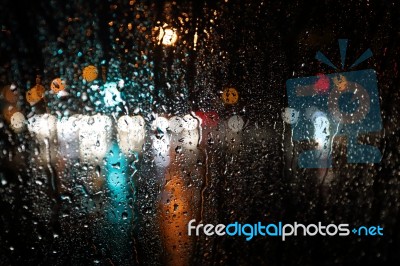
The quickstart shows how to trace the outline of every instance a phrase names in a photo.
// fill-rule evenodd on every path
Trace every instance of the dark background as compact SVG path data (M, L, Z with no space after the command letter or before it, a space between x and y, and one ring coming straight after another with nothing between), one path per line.
M248 243L242 238L198 238L191 261L195 265L396 265L400 262L400 220L399 103L399 49L400 5L394 1L227 1L178 1L168 10L165 1L135 1L133 9L128 1L4 1L0 5L0 87L15 83L21 96L20 106L27 114L64 112L92 114L98 112L109 114L116 110L99 110L90 102L81 102L77 92L88 90L88 85L82 85L79 70L89 63L105 69L107 80L124 79L135 80L137 88L124 91L130 115L135 106L141 106L141 112L145 117L152 112L174 114L182 114L190 110L216 110L222 118L235 113L244 116L249 123L240 151L232 152L223 142L212 146L211 182L206 194L206 222L215 223L272 221L315 223L348 223L354 225L380 225L384 227L384 237L296 237L283 242L279 239L257 237ZM142 171L137 178L134 207L137 218L127 225L129 236L104 241L96 232L100 229L113 236L117 227L105 224L102 214L89 216L80 211L85 197L71 192L72 203L66 203L58 192L50 189L46 171L38 169L33 158L34 145L29 134L14 134L5 123L0 132L0 176L2 181L0 188L0 265L85 265L89 264L112 265L160 265L166 262L161 236L157 234L155 216L158 183L153 172L145 170L152 154L143 154ZM350 165L341 159L345 153L342 147L337 147L333 182L321 184L314 169L299 169L292 163L296 155L290 143L290 128L283 124L279 114L287 104L285 82L289 78L335 72L314 59L316 51L322 51L337 65L341 65L337 41L341 38L349 39L347 65L351 63L369 47L375 56L356 68L377 70L383 128L374 141L384 156L380 164ZM69 81L71 96L66 100L59 100L47 93L45 102L31 108L23 99L25 91L34 85L38 74L46 85L55 77L63 74ZM144 36L161 20L179 26L178 18L183 12L191 19L183 27L187 31L173 48L165 49ZM241 95L240 102L235 107L220 104L219 93L226 86L235 86ZM147 26L144 32L134 31L130 36L125 28L120 32L118 25L128 23ZM197 27L199 34L198 50L194 50L183 44L192 42ZM79 180L82 164L66 174ZM140 95L150 90L144 85L154 73L150 83L155 87L148 97ZM144 53L150 60L137 60ZM259 128L260 137L255 137L255 128ZM43 180L44 185L38 186L35 180ZM24 144L25 151L17 151ZM144 182L140 175L148 177Z

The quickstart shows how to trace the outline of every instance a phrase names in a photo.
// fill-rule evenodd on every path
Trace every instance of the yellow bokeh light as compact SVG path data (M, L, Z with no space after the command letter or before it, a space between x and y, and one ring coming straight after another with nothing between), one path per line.
M65 86L64 81L63 81L59 78L57 78L52 81L50 86L52 91L55 93L59 93L57 92L61 91L65 89Z
M26 100L32 105L36 104L38 102L44 97L45 89L42 85L37 84L28 91L26 93Z
M88 82L90 82L94 80L98 77L98 71L96 67L92 65L88 65L90 66L85 67L82 74L83 78Z
M232 105L237 103L239 99L239 95L238 91L234 88L228 88L224 90L222 94L222 99L225 104L229 104Z

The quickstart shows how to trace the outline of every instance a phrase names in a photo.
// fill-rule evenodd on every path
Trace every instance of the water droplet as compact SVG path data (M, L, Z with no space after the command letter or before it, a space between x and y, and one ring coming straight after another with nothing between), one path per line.
M112 167L116 169L120 169L120 162L116 162L118 163L112 164Z
M175 150L177 152L175 153L180 153L182 151L182 147L181 146L177 146Z
M97 165L95 168L96 177L99 178L101 177L101 171L100 166Z

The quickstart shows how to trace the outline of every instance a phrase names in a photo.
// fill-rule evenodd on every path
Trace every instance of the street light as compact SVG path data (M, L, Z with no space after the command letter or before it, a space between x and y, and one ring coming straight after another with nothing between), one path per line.
M160 44L160 41L163 45L167 46L171 46L174 45L178 38L176 29L167 27L166 28L160 27L160 30L158 38L159 42Z

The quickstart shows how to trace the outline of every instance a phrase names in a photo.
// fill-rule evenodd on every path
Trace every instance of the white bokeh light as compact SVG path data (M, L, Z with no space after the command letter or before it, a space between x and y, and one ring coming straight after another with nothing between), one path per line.
M169 165L170 161L170 157L169 153L170 147L170 140L169 135L165 134L161 137L154 135L151 136L152 143L152 147L154 158L154 162L157 167L165 167Z
M11 117L10 125L13 130L17 133L18 133L22 132L25 128L26 124L26 119L24 115L20 112L15 112Z
M318 111L312 115L312 120L314 124L314 139L317 143L318 144L317 149L319 152L318 157L322 159L327 159L330 154L330 123L325 113Z
M181 118L177 116L174 116L169 119L169 128L173 133L177 134L183 131L183 123L182 118Z
M188 114L183 117L182 122L183 128L187 130L192 130L196 129L199 125L199 121L193 116L189 114Z
M299 111L293 108L286 107L284 112L282 113L282 117L283 121L289 124L294 124L298 122L299 115Z
M194 129L192 130L183 130L181 134L181 145L186 149L192 149L192 150L196 149L199 143L199 138L200 136L199 131L198 129Z
M28 130L32 133L34 133L37 138L42 140L46 138L52 138L56 136L57 129L56 128L57 121L56 117L53 116L48 114L45 114L41 115L35 115L32 117L28 119Z
M145 124L144 120L141 116L137 116L131 117L126 115L119 118L117 123L118 139L119 146L121 150L124 154L129 155L131 151L141 151L144 142L145 134Z
M80 128L79 133L79 143L80 157L82 160L91 161L89 162L99 161L105 157L105 155L109 148L111 143L112 121L109 117L101 115L97 115L93 116L83 116L79 121Z
M79 154L79 116L73 116L68 118L66 117L62 118L62 119L57 121L57 134L60 154L64 157L73 159L78 158Z
M152 126L152 130L156 130L157 129L163 131L161 132L166 132L166 131L169 126L169 122L167 118L163 117L158 117L153 121Z
M228 120L228 126L230 130L234 132L238 132L242 130L244 126L244 121L241 116L235 115Z

